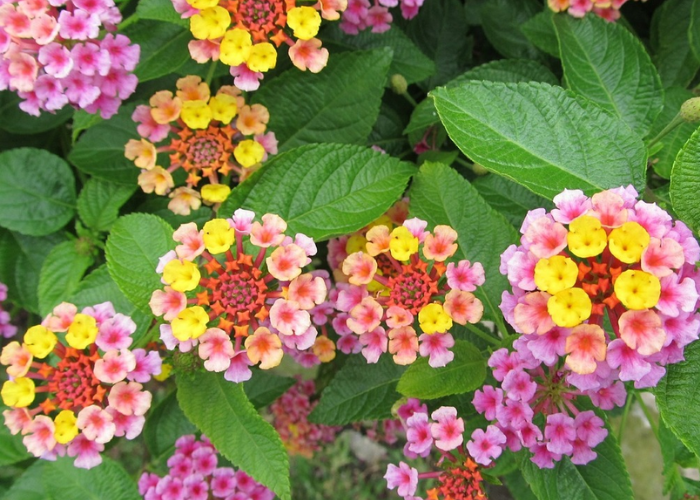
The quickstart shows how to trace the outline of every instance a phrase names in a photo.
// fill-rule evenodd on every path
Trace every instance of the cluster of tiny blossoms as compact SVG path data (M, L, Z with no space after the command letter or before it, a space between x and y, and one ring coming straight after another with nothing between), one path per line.
M66 454L75 458L75 467L90 468L100 464L104 445L116 437L136 438L141 432L145 421L144 415L151 405L151 393L143 389L143 384L161 372L161 360L158 354L140 349L129 350L136 326L130 318L115 312L110 301L77 312L76 306L63 302L39 325L30 328L24 335L23 342L13 341L3 349L0 359L11 379L2 386L2 401L11 408L3 412L6 424L13 434L22 433L27 450L35 456L50 460Z
M441 455L438 464L442 467L441 471L419 473L416 469L401 461L399 465L389 464L385 476L389 489L397 488L397 493L406 500L423 500L415 495L419 479L436 479L437 485L427 491L428 495L427 500L478 500L486 498L482 484L482 478L477 465L471 457L477 457L477 461L488 464L494 458L500 455L501 450L482 448L480 439L477 443L470 441L465 447L463 442L464 420L458 417L455 407L441 407L429 415L427 406L414 399L410 399L397 410L406 432L407 443L404 448L404 455L408 458L427 457L436 449Z
M606 20L612 22L618 20L620 16L620 8L629 0L548 0L548 4L551 10L555 12L561 12L566 11L571 15L575 17L584 17L588 12L592 12Z
M233 86L222 86L213 97L208 85L197 76L187 76L176 81L176 94L166 90L155 93L150 100L150 106L139 105L131 118L140 125L136 128L143 139L129 141L125 148L125 156L141 169L138 181L144 192L168 195L172 199L168 206L175 214L186 215L200 207L202 201L209 205L223 202L230 192L229 180L232 176L240 182L253 172L268 155L277 153L277 141L273 132L265 133L269 117L268 109L259 104L246 105L240 90ZM175 187L173 173L177 173L182 168L185 186ZM165 168L158 165L158 153L168 155L169 167ZM208 182L198 192L197 187L203 179Z
M172 235L178 246L161 258L157 271L161 274L165 289L154 291L150 303L153 313L164 318L166 323L161 326L161 337L167 348L188 352L196 346L207 370L217 372L225 371L224 377L231 382L243 382L252 376L249 366L260 363L262 369L271 369L281 362L285 350L299 353L310 350L315 359L326 362L335 358L335 345L325 334L319 335L316 326L327 322L325 301L328 287L325 278L313 272L302 273L302 268L309 264L317 250L313 240L300 233L293 238L284 235L288 224L277 215L264 214L261 222L254 221L254 212L238 209L229 220L220 218L207 222L200 231L195 223L184 224ZM257 248L257 255L246 253Z
M273 417L272 424L277 431L284 445L290 454L311 458L315 452L321 449L323 443L328 443L334 440L340 428L309 422L308 416L319 401L311 401L311 397L315 394L316 389L314 380L299 381L268 407Z
M264 486L258 483L244 472L230 467L217 467L218 462L217 451L208 439L203 435L199 441L193 434L179 437L175 444L175 453L166 461L169 468L168 474L162 478L152 473L143 473L139 481L139 492L145 500L203 500L219 498L229 500L272 500L275 494Z
M626 397L623 381L633 381L636 388L654 387L665 372L665 365L683 360L684 347L699 337L700 316L697 312L700 277L694 265L700 256L700 249L690 230L656 205L636 200L638 193L631 187L605 191L589 198L579 191L565 191L554 198L556 208L549 214L543 208L530 212L523 223L521 245L508 248L502 256L501 269L513 287L513 293L504 292L501 308L506 319L521 336L514 343L515 353L502 349L493 353L489 363L501 388L486 387L475 395L474 406L497 426L508 439L507 446L515 450L525 445L534 454L533 461L541 467L550 467L564 455L569 455L575 463L587 463L597 455L592 450L606 435L601 422L592 412L580 412L574 404L577 397L588 396L594 405L604 410L623 405ZM544 432L532 422L540 412L544 418ZM613 331L605 332L606 317Z
M0 337L9 338L13 337L17 331L17 327L9 323L11 322L10 313L2 308L2 305L0 305ZM8 289L6 285L0 282L0 302L4 302L7 298L7 293Z
M426 231L427 222L416 218L406 220L400 225L395 226L388 217L383 217L362 234L356 234L345 240L345 249L338 243L334 243L334 263L340 255L346 254L336 276L346 282L339 282L331 297L338 312L333 321L334 328L341 337L339 344L345 352L361 351L369 363L376 363L383 352L389 351L397 364L407 365L415 361L418 351L422 357L429 357L430 367L441 367L452 361L454 355L449 349L454 346L454 340L449 331L454 322L462 324L479 322L483 313L483 304L471 293L485 281L483 267L478 263L472 264L466 260L444 264L458 251L457 232L449 226L437 225L433 232ZM416 328L423 333L419 337Z
M190 29L196 40L190 42L189 48L192 58L200 63L219 60L231 67L230 71L238 88L248 91L256 90L264 73L275 67L277 60L277 46L287 44L290 59L297 68L317 73L326 66L329 54L327 49L322 47L322 42L316 37L323 18L327 20L337 20L347 5L347 0L321 0L313 6L297 6L298 0L172 0L176 10L185 18L190 18Z
M107 34L99 40L101 27L113 31L121 20L121 14L112 0L21 0L17 2L4 2L0 8L0 90L17 91L22 101L19 106L25 112L38 116L41 110L55 112L68 104L91 113L99 112L106 119L116 114L121 102L133 93L137 84L137 78L132 72L139 60L140 48L123 35Z
M369 27L373 33L382 33L390 29L393 18L388 8L400 6L401 12L404 19L411 19L417 15L420 8L423 4L424 0L371 0L348 0L347 7L342 15L340 26L345 33L355 35Z

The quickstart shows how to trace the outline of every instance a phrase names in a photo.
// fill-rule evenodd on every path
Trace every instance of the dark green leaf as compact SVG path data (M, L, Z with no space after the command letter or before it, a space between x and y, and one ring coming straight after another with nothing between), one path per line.
M482 6L481 11L482 26L489 41L501 54L508 58L542 59L542 55L521 31L520 26L542 10L542 5L536 0L492 0Z
M650 161L656 173L664 178L669 179L675 159L679 151L697 128L697 124L683 122L662 138L662 148L657 152L650 155ZM654 123L648 137L654 137L662 131L677 115L683 102L695 96L691 91L678 87L670 87L665 90L664 108Z
M700 189L700 130L696 130L678 154L674 163L671 174L670 195L674 210L682 220L697 232L700 228L700 205L697 198L698 189Z
M82 132L100 123L104 120L99 114L90 114L83 110L79 110L74 113L73 118L72 131L71 138L74 143Z
M654 50L653 60L656 65L664 87L676 86L685 87L691 82L700 65L700 59L696 58L690 46L688 33L691 21L693 0L666 0L653 14L651 32L651 45Z
M520 28L523 33L532 44L539 49L548 54L555 57L559 58L559 45L553 21L553 12L546 8L545 11L535 15L521 25Z
M152 20L169 22L186 28L189 27L189 19L182 19L179 13L173 8L173 3L169 0L139 0L136 12L139 18Z
M248 398L255 408L259 409L267 406L287 391L290 387L297 382L294 378L278 376L264 370L254 370L253 376L247 381L243 383L244 390Z
M151 20L143 20L130 25L124 30L124 34L128 36L133 43L137 43L141 48L140 60L134 72L141 82L151 80L171 73L175 71L190 59L188 44L192 37L188 29L180 27L168 22L162 22ZM171 5L169 10L173 10Z
M691 9L691 15L690 24L688 30L690 46L696 61L700 61L700 0L694 0Z
M155 196L149 198L138 207L137 211L156 215L169 223L172 227L176 229L181 225L190 222L196 222L200 227L212 218L212 209L202 204L199 209L193 210L186 216L175 214L167 207L170 201L167 197L161 197Z
M112 224L116 221L120 207L129 199L136 189L136 185L130 186L115 184L97 179L90 179L82 189L78 198L78 213L84 224L91 229L99 231L108 231Z
M176 440L185 435L194 434L197 429L187 418L178 404L175 392L172 392L154 408L150 412L143 431L144 440L151 456L158 461L167 460L173 453Z
M5 424L0 427L0 467L14 464L32 457L32 456L27 450L22 441L23 437L21 434L12 435L9 429ZM6 406L0 404L0 411L8 410Z
M74 111L71 106L66 106L54 114L47 112L42 112L39 118L26 113L19 108L20 99L15 92L8 91L4 91L0 93L0 115L3 119L0 122L0 128L14 134L35 134L47 131L61 125L70 119Z
M519 229L528 211L542 207L550 210L555 207L550 201L535 194L516 183L497 175L489 174L473 180L472 184L491 207L504 216L514 227Z
M79 240L69 240L55 246L47 256L42 266L39 281L38 293L39 305L39 310L42 316L48 314L54 307L62 302L74 292L83 276L94 260L92 255L83 251Z
M74 467L74 457L62 457L53 462L47 462L42 469L41 478L50 499L55 500L77 499L84 500L141 500L136 483L129 476L121 465L107 457L103 456L101 465L88 470Z

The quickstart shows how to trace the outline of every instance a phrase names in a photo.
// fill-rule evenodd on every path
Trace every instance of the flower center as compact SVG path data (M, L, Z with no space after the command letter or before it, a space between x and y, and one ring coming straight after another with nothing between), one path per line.
M426 272L427 264L422 261L415 265L403 265L400 273L390 278L388 286L389 290L389 298L388 305L391 306L395 305L401 307L415 315L426 305L429 303L433 295L437 293L437 274L433 269L430 274Z
M232 25L240 24L251 33L253 39L257 42L267 41L269 33L277 34L286 24L286 12L295 6L295 0L230 0L227 10L232 14Z
M100 356L96 353L89 357L77 350L67 347L65 356L58 364L48 379L49 391L54 394L53 403L61 409L72 410L89 406L93 404L99 404L103 401L106 390L100 385L99 380L94 376L93 369L95 362Z

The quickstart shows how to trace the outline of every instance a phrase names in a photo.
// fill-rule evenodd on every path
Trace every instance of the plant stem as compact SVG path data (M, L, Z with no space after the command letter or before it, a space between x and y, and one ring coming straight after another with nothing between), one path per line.
M118 31L122 31L128 26L138 21L139 20L139 16L135 13L133 13L133 14L129 16L120 23L119 22Z
M629 412L631 407L634 400L634 395L628 395L626 403L623 412L620 423L617 437L618 443L621 443Z
M480 338L486 341L495 346L501 345L499 340L484 332L477 327L468 323L464 326L470 331Z
M657 143L664 137L679 125L685 122L681 116L679 112L667 126L663 129L653 138L647 143L647 148L650 148Z
M212 61L208 72L205 80L208 86L212 86L211 85L218 62L219 61Z
M659 433L657 424L654 420L649 409L643 400L640 392L634 390L634 394L642 410L645 415L656 438L659 439Z

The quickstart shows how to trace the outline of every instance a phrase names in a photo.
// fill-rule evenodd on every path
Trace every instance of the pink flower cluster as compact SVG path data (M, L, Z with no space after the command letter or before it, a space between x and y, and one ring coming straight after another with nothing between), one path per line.
M9 312L3 309L0 304L0 337L9 338L14 336L17 331L17 327L9 323L11 319ZM4 302L7 298L7 293L8 289L6 285L0 282L0 302Z
M392 15L389 11L389 8L396 7L400 5L401 13L404 19L411 19L417 15L420 8L423 4L424 0L371 0L348 0L348 4L346 9L342 15L340 27L347 34L355 35L369 27L373 33L381 33L389 30L393 19Z
M19 108L37 117L41 110L55 112L68 104L91 113L99 112L106 119L116 114L121 102L133 93L137 84L137 77L132 73L139 59L140 47L131 43L127 36L108 34L99 40L100 29L114 30L122 16L112 0L21 0L17 2L8 2L0 6L0 90L14 90L23 100Z
M587 13L591 12L610 22L614 22L620 18L620 8L629 0L548 0L548 4L551 10L558 12L566 11L574 17L584 17Z
M316 451L320 450L323 444L332 442L341 428L312 423L308 421L308 416L319 401L312 401L311 397L315 394L316 388L314 380L299 381L279 398L271 404L269 408L273 418L272 424L278 432L283 443L290 454L311 458Z
M253 479L241 470L236 471L233 467L217 467L218 463L217 451L208 439L203 435L199 441L193 434L179 437L175 444L175 453L168 459L169 473L163 477L150 473L144 473L139 480L139 492L145 500L206 500L218 498L228 500L273 500L274 493Z

